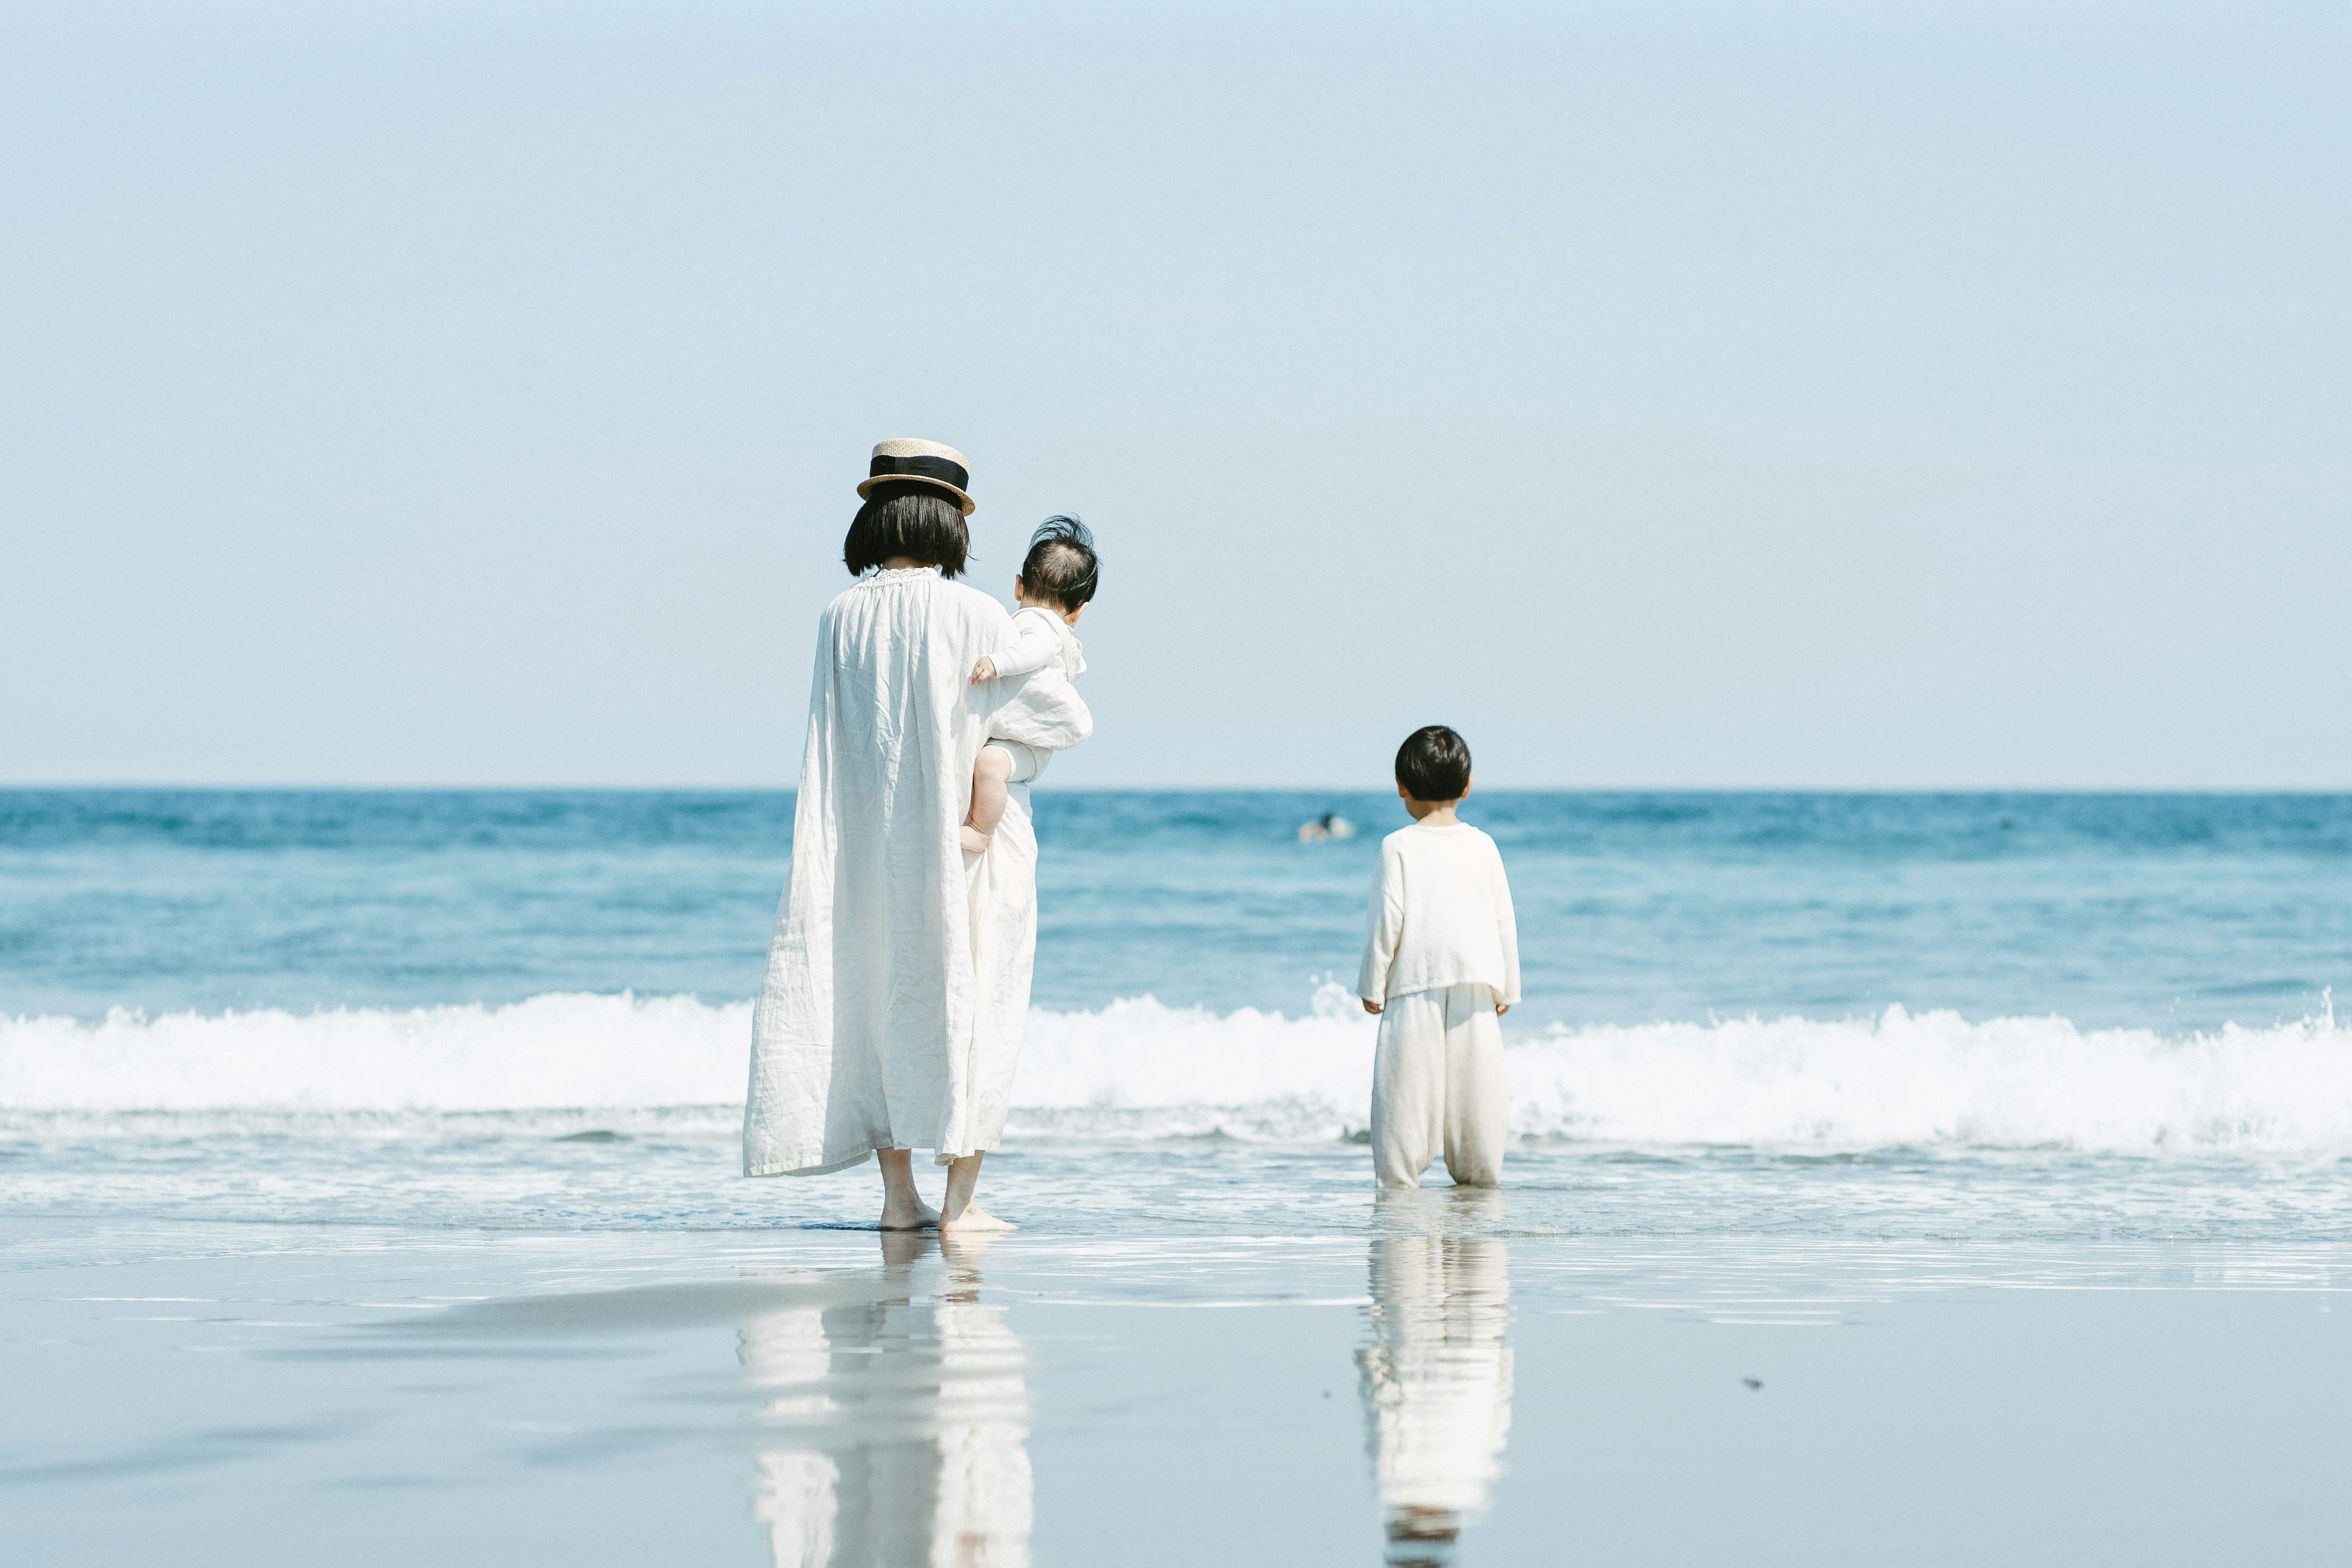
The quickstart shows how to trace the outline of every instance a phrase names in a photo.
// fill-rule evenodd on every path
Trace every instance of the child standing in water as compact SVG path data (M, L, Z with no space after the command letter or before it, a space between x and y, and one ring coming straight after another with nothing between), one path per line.
M974 686L990 679L1072 680L1086 668L1082 647L1073 629L1098 585L1099 565L1090 531L1075 517L1055 516L1037 528L1015 584L1014 643L1007 652L978 660L970 677ZM1032 782L1045 771L1053 752L993 732L975 762L971 805L960 836L966 853L985 853L1006 808L1009 784ZM998 711L998 721L1013 729L1024 710L1019 693Z
M1507 1089L1497 1019L1520 999L1515 914L1500 854L1489 835L1458 820L1456 806L1471 789L1471 756L1463 738L1445 726L1429 726L1409 736L1395 757L1397 788L1415 823L1386 837L1370 904L1368 938L1357 989L1367 1013L1381 1015L1370 1125L1376 1178L1381 1187L1413 1187L1439 1152L1456 1185L1496 1185L1508 1127Z

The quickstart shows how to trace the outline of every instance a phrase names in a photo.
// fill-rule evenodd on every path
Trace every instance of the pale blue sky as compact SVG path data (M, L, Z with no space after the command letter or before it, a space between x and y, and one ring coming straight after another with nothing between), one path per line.
M1057 765L1055 784L1381 784L1401 734L1433 720L1465 731L1487 785L2352 786L2352 13L2340 6L1265 7L5 5L0 31L0 781L781 784L794 773L813 635L871 442L904 433L954 442L974 460L980 584L1003 592L1031 524L1072 509L1098 528L1108 570L1086 630L1098 737Z

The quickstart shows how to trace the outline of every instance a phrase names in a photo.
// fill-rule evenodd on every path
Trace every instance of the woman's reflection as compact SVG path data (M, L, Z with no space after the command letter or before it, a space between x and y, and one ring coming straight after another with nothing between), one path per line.
M1000 1308L979 1300L979 1242L907 1233L883 1233L881 1269L843 1282L842 1300L779 1310L751 1321L740 1332L740 1357L754 1384L771 1395L763 1416L785 1434L760 1456L755 1514L768 1527L777 1568L899 1568L903 1565L1026 1565L1032 1507L1024 1354Z
M1506 1340L1509 1319L1507 1247L1495 1237L1464 1233L1467 1226L1488 1226L1500 1218L1499 1194L1441 1189L1382 1194L1379 1222L1383 1231L1370 1243L1369 1338L1357 1358L1387 1537L1386 1562L1400 1566L1447 1563L1466 1518L1483 1510L1501 1468L1510 1418L1511 1352Z

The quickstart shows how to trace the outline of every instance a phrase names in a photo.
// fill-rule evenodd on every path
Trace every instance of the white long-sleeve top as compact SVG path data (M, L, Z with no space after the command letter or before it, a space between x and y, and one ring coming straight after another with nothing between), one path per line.
M1052 753L1086 739L1092 732L1090 713L1073 734L1060 717L1069 708L1085 714L1085 707L1075 692L1074 678L1087 668L1079 639L1058 614L1036 605L1023 605L1011 618L1012 634L991 657L994 670L990 690L1002 693L988 732L990 738L1024 742L1040 753L1040 768Z
M1020 678L1053 665L1067 679L1074 679L1086 669L1082 646L1072 628L1059 615L1039 605L1023 605L1012 616L1013 641L992 659L996 679Z
M1392 996L1461 984L1485 984L1505 1006L1521 1000L1515 913L1499 850L1487 834L1465 823L1433 826L1418 823L1386 836L1370 902L1367 940L1357 992L1365 1000L1382 1005Z

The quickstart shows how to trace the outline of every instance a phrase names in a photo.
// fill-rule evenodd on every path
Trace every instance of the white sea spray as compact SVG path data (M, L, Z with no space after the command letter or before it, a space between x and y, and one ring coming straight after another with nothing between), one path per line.
M2291 1024L2173 1037L2145 1029L2084 1029L2058 1017L1965 1018L1891 1007L1876 1017L1837 1020L1784 1017L1517 1030L1507 1037L1515 1131L1587 1142L1811 1149L1969 1147L2144 1153L2175 1151L2352 1152L2352 1034L2327 1015ZM749 1004L709 1005L689 997L555 994L505 1006L112 1015L93 1022L50 1016L0 1019L0 1113L12 1119L181 1113L331 1113L362 1121L388 1114L704 1108L701 1122L740 1101L746 1070ZM1338 985L1327 985L1306 1017L1247 1009L1223 1014L1135 997L1090 1012L1034 1012L1019 1084L1015 1137L1338 1139L1363 1127L1375 1025Z

